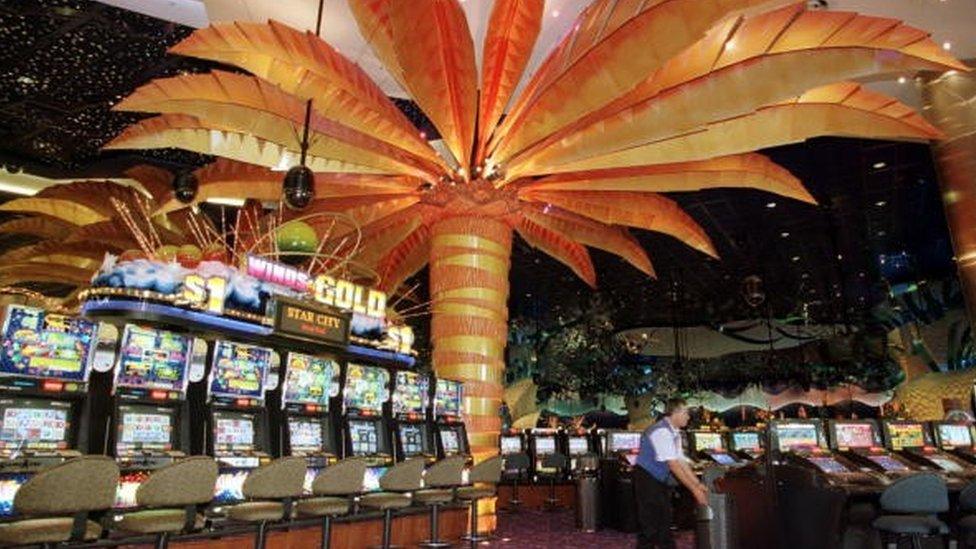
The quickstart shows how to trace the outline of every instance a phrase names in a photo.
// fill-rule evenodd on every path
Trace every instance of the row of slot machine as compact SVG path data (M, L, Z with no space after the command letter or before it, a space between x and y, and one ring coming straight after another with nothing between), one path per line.
M504 457L524 453L529 457L530 466L526 471L506 467L504 474L508 477L518 476L534 479L545 477L571 478L580 471L581 457L588 454L599 454L600 436L595 430L577 430L538 428L525 430L513 429L503 433L499 438L500 455ZM567 457L567 466L563 468L552 467L545 463L547 456L558 453Z
M308 488L316 473L341 457L360 456L370 460L364 491L378 489L378 478L396 461L422 455L429 460L470 453L462 413L462 383L424 376L391 359L313 347L299 351L217 336L174 331L146 325L123 324L116 344L110 348L99 345L99 323L21 306L9 306L5 309L0 346L0 515L11 514L15 490L41 468L81 454L113 455L123 470L116 505L122 508L134 505L136 490L151 471L187 455L212 455L221 467L214 502L225 503L242 499L241 489L247 472L277 456L298 455L309 459Z

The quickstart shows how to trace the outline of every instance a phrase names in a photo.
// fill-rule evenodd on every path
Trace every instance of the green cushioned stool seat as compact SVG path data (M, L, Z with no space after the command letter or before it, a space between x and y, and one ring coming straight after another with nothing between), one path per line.
M178 532L184 528L187 516L185 510L173 509L150 509L148 510L130 512L122 515L122 519L115 523L115 527L122 531L143 534L152 534L164 532ZM203 516L197 515L193 526L197 529L201 529L204 524Z
M412 499L416 502L425 504L436 503L447 503L453 500L453 490L449 489L432 489L415 492Z
M41 543L50 543L65 542L70 539L74 520L70 518L53 517L47 518L28 519L6 524L0 524L0 545L15 545ZM91 520L87 521L84 539L88 541L94 540L100 537L103 528L97 523Z
M487 498L496 495L496 490L494 486L463 486L457 489L457 495L459 499L466 499L466 500Z
M281 520L284 512L284 507L283 503L276 501L254 501L250 502L243 502L227 509L227 516L234 520L251 522L270 521Z
M298 514L304 516L320 517L327 515L340 515L345 514L349 511L350 503L347 498L333 497L314 497L297 502L296 506Z
M935 517L911 515L886 515L875 519L872 524L875 529L896 534L911 535L935 535L939 534L944 535L949 533L949 528L945 523Z
M360 499L360 504L367 507L383 510L392 509L399 509L411 506L411 498L407 495L396 493L378 492L380 493L372 493L363 495Z

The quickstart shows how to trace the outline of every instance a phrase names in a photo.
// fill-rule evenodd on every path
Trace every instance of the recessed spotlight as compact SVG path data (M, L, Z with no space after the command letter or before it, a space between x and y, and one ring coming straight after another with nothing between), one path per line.
M886 235L886 231L878 231L877 235L880 237L882 237Z
M798 256L794 256L790 259L794 262L798 262L800 259L800 257Z
M767 208L775 208L777 205L777 203L775 202L768 202L766 205Z
M886 201L882 200L875 202L875 205L878 207L883 207L886 205Z
M782 231L780 236L783 238L788 238L790 235L790 233L786 231L783 232Z
M802 279L808 279L809 277L809 273L802 273L801 278Z
M900 76L897 80L898 83L900 84L904 84L907 82L907 78L903 76Z
M873 168L876 169L881 169L885 168L887 164L884 162L877 162L873 164Z
M942 48L947 51L951 50L952 46L951 42L947 41L946 41L942 43Z
M837 254L837 258L838 260L842 260L843 259L843 255L841 254Z

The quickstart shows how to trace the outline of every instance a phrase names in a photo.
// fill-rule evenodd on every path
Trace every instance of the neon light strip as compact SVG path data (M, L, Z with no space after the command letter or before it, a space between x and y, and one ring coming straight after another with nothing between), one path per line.
M85 302L82 308L82 313L97 312L108 312L123 311L142 312L183 319L207 326L229 331L247 334L264 336L269 335L273 332L272 328L227 318L165 305L150 303L121 300L101 300L96 302L91 301Z

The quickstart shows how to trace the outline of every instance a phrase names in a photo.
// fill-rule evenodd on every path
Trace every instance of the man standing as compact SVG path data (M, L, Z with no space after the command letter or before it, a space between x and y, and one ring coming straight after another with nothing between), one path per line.
M683 399L675 398L667 401L664 418L647 429L642 435L637 464L634 470L634 484L638 510L639 532L637 542L637 549L663 548L668 549L675 547L670 529L672 521L672 498L673 488L679 482L688 488L699 505L708 505L707 489L696 477L682 451L680 430L688 424L690 416L687 404Z

